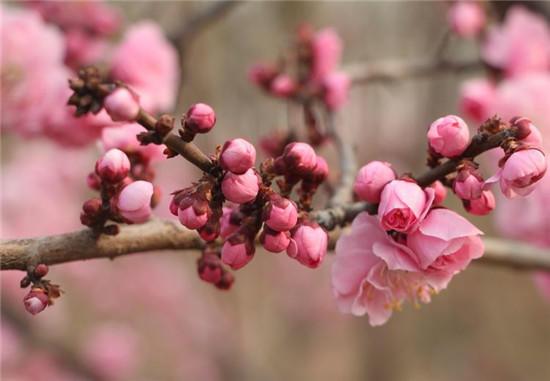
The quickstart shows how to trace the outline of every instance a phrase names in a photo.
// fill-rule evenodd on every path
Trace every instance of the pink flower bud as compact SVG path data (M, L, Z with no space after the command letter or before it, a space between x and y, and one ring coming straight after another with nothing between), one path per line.
M119 212L124 218L133 223L142 223L148 220L151 214L151 201L154 191L154 186L149 182L140 180L131 183L123 188L118 197L117 206Z
M256 64L249 70L248 75L248 79L253 83L259 86L264 88L268 88L273 80L278 74L277 68L269 64L259 63L261 64Z
M221 227L220 236L225 239L229 237L239 229L240 225L240 218L237 218L238 214L238 210L233 208L223 207L223 212L222 217L220 221Z
M128 175L131 165L128 157L125 153L118 149L111 149L105 153L96 163L95 169L98 176L105 181L116 183L121 181Z
M49 269L47 265L42 263L37 265L34 270L33 273L36 277L41 278L45 276L49 271Z
M350 86L351 86L351 81L348 75L342 72L334 72L325 77L322 84L324 92L323 101L330 110L336 110L342 107L347 100Z
M182 209L178 209L178 216L179 220L183 225L189 229L198 229L202 227L207 223L208 219L208 214L205 212L201 213L194 210L193 204Z
M293 79L289 75L285 74L281 74L276 77L272 80L270 88L270 92L274 95L278 97L285 98L291 96L296 90L296 85Z
M537 127L528 119L524 117L516 117L511 120L512 126L518 129L518 138L525 144L532 147L541 147L543 142L541 133Z
M483 185L483 179L475 169L466 168L459 171L456 178L453 183L453 190L458 197L465 200L472 200L477 199L481 197Z
M450 115L438 119L431 124L427 135L430 147L436 152L446 157L453 157L462 154L468 146L470 138L467 124L458 116Z
M354 192L360 200L366 201L372 203L379 203L381 193L385 185L396 178L395 172L391 167L390 163L379 161L371 161L360 169L356 177L354 185Z
M329 174L329 169L328 164L325 159L321 156L317 155L316 165L313 170L313 171L307 181L311 181L315 183L320 184L322 183L328 178Z
M435 205L439 205L443 203L446 198L447 194L447 188L439 181L435 181L430 187L435 190L434 191L434 199L433 204Z
M452 30L461 37L469 38L477 36L481 31L485 25L486 19L484 10L482 6L479 2L469 1L456 1L450 6L448 14L448 21Z
M223 270L220 258L214 254L203 254L198 262L198 270L199 276L202 280L212 284L216 284L221 281L223 274Z
M253 258L255 249L254 250L254 246L246 242L236 242L237 240L233 243L231 239L225 242L222 248L221 254L221 258L224 264L230 266L233 270L237 270L243 267Z
M226 173L222 182L221 189L226 199L232 202L240 204L246 203L254 200L259 192L259 179L255 171L251 168L244 173L240 175L229 172Z
M273 230L265 226L260 236L260 241L263 246L267 251L275 253L279 253L287 249L290 243L290 232L286 231L277 231Z
M297 208L293 202L287 198L274 196L266 205L264 216L265 222L267 226L276 231L286 231L291 229L296 225L298 216Z
M242 174L254 166L256 158L256 151L253 145L244 139L238 138L226 142L223 147L220 157L220 163L223 168L235 174Z
M206 133L210 131L214 126L216 122L216 116L214 111L210 105L202 103L195 104L187 111L185 119L185 127L195 133Z
M482 79L476 79L465 81L461 88L459 107L461 114L465 115L476 123L481 123L490 117L497 97L495 84L484 78Z
M312 58L312 66L311 79L314 81L320 81L337 67L340 61L343 47L341 39L333 28L326 28L316 33L311 40Z
M98 175L94 172L90 172L92 173L89 173L86 179L87 186L94 190L100 190L101 186L101 180Z
M489 190L484 190L482 193L480 198L471 200L463 200L463 204L466 211L474 215L480 215L480 216L489 214L495 207L496 202L493 193Z
M132 122L136 120L140 109L139 101L137 95L132 92L128 89L123 87L119 87L106 97L104 101L104 105L105 109L113 121L121 121Z
M531 193L535 187L535 183L539 181L544 175L547 168L547 164L545 156L543 152L537 149L525 149L513 153L506 161L500 172L500 186L504 195L509 198L513 198L518 195L525 196Z
M29 292L23 299L24 305L26 310L33 315L37 314L44 310L48 305L49 299L46 293L43 289L39 288L32 288Z
M328 240L328 236L324 229L314 222L305 222L298 225L293 231L290 243L287 249L287 253L290 257L295 259L305 266L312 268L316 268L323 260L327 251Z
M401 232L409 232L421 219L433 200L429 200L427 191L431 191L431 197L433 198L433 191L429 187L425 193L420 186L413 182L401 180L393 180L385 186L381 194L380 202L378 210L378 218L382 226L386 230L395 230Z
M169 210L172 215L177 216L178 216L179 208L179 206L177 202L175 197L173 197L169 205Z
M306 175L314 169L317 163L317 156L313 148L308 143L296 142L287 145L284 150L282 157L286 170L299 175Z

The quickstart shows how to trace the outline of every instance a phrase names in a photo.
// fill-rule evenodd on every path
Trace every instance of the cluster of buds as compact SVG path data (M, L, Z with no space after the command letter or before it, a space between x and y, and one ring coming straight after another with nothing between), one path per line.
M48 280L42 278L49 272L48 266L44 264L38 264L28 271L26 276L21 280L20 284L21 288L26 288L30 286L30 291L25 296L23 300L24 306L27 311L33 315L35 315L41 312L48 306L53 304L54 300L60 296L62 291L58 285L53 284Z

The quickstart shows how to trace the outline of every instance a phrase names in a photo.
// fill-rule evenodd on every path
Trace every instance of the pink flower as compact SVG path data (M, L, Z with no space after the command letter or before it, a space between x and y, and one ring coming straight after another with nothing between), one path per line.
M181 209L181 207L178 211L178 216L179 220L183 225L189 229L198 229L202 227L207 224L208 218L208 213L204 212L203 213L196 211L192 205L191 205Z
M519 137L521 142L531 147L542 147L543 143L542 135L538 128L527 118L523 117L516 117L511 120L512 126L519 130Z
M443 203L446 198L447 194L447 189L440 181L436 181L431 185L429 186L434 189L434 198L433 205L439 205Z
M221 187L224 197L228 200L235 203L242 204L252 201L255 199L259 191L259 179L255 171L251 168L243 174L239 175L229 172L225 174Z
M298 175L307 175L313 170L317 164L317 156L313 148L308 143L296 142L287 145L284 150L281 159L286 171L294 173Z
M230 239L224 242L221 253L221 258L224 264L230 266L233 270L237 270L243 267L251 261L254 255L255 250L253 245L247 242L239 242L235 240Z
M448 13L448 21L452 30L460 36L468 38L477 36L481 31L485 25L486 19L484 10L481 4L477 2L467 1L456 1L450 6Z
M323 100L329 109L334 110L340 109L344 105L348 98L348 94L351 85L351 81L347 73L342 72L333 72L324 77L322 84L324 92Z
M267 204L265 210L264 217L266 225L272 229L280 232L290 230L296 225L298 216L297 208L291 200L283 197L273 197Z
M365 213L361 213L353 221L350 234L342 235L337 242L335 252L336 254L332 269L332 289L340 311L358 316L367 314L371 325L375 326L384 324L390 317L394 310L399 310L403 301L410 300L416 304L420 302L428 303L431 298L432 288L426 282L422 273L414 260L414 256L408 248L393 241L380 226L376 218Z
M336 69L340 62L343 48L341 39L333 28L327 28L319 31L314 35L311 42L312 56L312 62L311 79L314 81L321 81L326 76Z
M420 224L417 230L409 234L407 238L407 246L412 249L417 258L419 265L424 271L430 284L438 291L446 288L449 282L454 275L467 267L471 260L482 256L485 247L479 236L483 233L465 219L456 213L447 209L439 208L431 210Z
M222 217L220 221L221 228L220 235L222 238L226 239L234 233L239 230L240 222L238 216L239 215L238 208L232 209L234 208L223 207L223 212Z
M174 104L177 91L179 72L177 53L172 45L167 41L158 25L149 21L144 21L135 24L128 28L119 46L114 50L111 62L111 71L114 78L123 81L132 87L140 97L141 104L147 111L154 112L172 109Z
M462 84L460 92L460 102L459 106L461 114L465 115L473 121L478 124L483 122L490 117L496 100L496 88L493 82L483 78L467 80Z
M26 310L33 315L37 314L44 310L48 305L49 299L44 290L40 288L33 288L24 298L24 305Z
M458 197L462 199L468 200L472 200L477 199L481 197L483 184L483 179L476 170L468 167L467 167L459 171L453 183L453 190Z
M212 284L216 284L220 282L222 278L223 274L223 270L220 259L217 255L213 254L203 254L199 260L198 265L198 269L199 277L204 281Z
M446 157L452 157L460 155L465 151L469 144L470 138L467 124L459 117L454 115L449 115L438 119L431 124L427 134L429 145L434 151Z
M148 220L151 214L151 199L154 192L153 185L149 182L140 180L131 183L123 188L118 197L117 206L120 214L126 219L133 223L142 223Z
M328 237L324 229L314 222L301 222L292 232L292 236L287 251L288 255L307 267L314 268L318 267L323 260L327 251Z
M190 107L185 116L185 127L195 133L206 133L210 131L214 126L216 122L216 115L214 109L210 106L204 103L196 103Z
M496 202L493 193L489 190L483 190L481 196L477 199L467 200L463 200L463 205L467 212L474 215L480 215L480 216L489 214L495 207Z
M262 245L267 251L275 253L279 253L287 249L290 243L290 233L287 231L277 231L273 230L265 226L260 236L260 241Z
M485 184L489 185L499 180L501 190L506 197L513 198L519 195L526 196L532 192L535 188L535 183L539 181L544 175L546 171L547 165L546 159L544 153L538 149L524 149L514 153L507 159L502 168L498 171L496 175L487 180Z
M270 86L270 90L272 94L278 97L285 98L291 96L296 90L296 85L293 79L289 75L285 74L281 74L276 77L272 81Z
M144 132L144 128L140 125L136 123L131 124L126 124L121 126L104 128L101 133L100 145L103 150L108 150L113 148L117 148L128 154L138 154L146 160L155 161L165 158L163 154L165 147L164 145L148 144L150 145L141 145L136 136L140 133Z
M391 167L390 163L379 161L371 161L360 169L356 177L354 185L354 191L360 200L366 201L372 203L379 203L381 193L385 185L396 178L395 172Z
M127 88L119 87L104 99L104 105L105 109L113 121L120 121L131 122L135 121L138 115L140 108L138 97Z
M253 145L244 139L238 138L227 141L223 146L220 158L220 163L223 168L237 174L242 174L254 166L256 158L256 151Z
M503 70L510 76L537 71L544 72L550 69L550 30L544 18L531 12L520 6L513 6L507 13L504 23L490 29L482 49L482 56L490 65Z
M121 181L128 175L131 165L127 155L123 152L117 149L110 149L96 162L95 171L100 178L111 183L116 183Z
M65 31L66 45L66 56L65 61L67 65L75 70L86 65L91 65L101 60L109 47L107 42L104 38L92 35L86 30L78 28L72 28Z
M393 180L385 186L381 194L380 202L378 210L378 218L382 227L386 230L395 230L399 232L409 232L420 222L433 202L434 196L434 190L430 188L423 190L416 183L402 180Z

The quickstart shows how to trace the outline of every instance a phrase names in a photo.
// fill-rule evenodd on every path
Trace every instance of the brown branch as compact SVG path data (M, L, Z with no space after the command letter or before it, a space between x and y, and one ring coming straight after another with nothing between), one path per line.
M102 235L97 240L88 229L60 235L27 239L4 240L0 244L1 270L25 270L30 266L40 263L51 265L96 258L110 258L144 252L163 250L198 250L203 247L203 243L195 232L186 229L176 222L156 220L140 225L129 225L121 226L119 235L113 236ZM486 251L480 263L510 267L525 270L550 270L550 250L537 248L527 244L511 241L492 238L484 238ZM331 234L331 249L336 241L342 231L336 231Z

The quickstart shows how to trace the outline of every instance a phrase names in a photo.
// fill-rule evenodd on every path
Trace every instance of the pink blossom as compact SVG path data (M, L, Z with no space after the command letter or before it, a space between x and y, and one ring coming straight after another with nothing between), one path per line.
M321 156L317 155L316 165L306 180L314 183L319 184L323 182L328 178L329 174L329 169L328 164L325 159Z
M196 103L190 107L185 116L185 127L195 133L206 133L210 131L214 126L216 122L216 115L214 109L210 106L204 103Z
M324 92L323 100L329 109L334 110L340 109L344 105L348 98L348 94L351 85L351 81L347 73L342 72L333 72L324 77L322 84Z
M434 198L433 205L439 205L443 203L446 198L447 194L447 188L440 182L442 181L435 181L430 187L434 189Z
M290 243L290 233L287 231L279 231L273 230L265 226L260 236L260 241L262 245L267 251L275 253L279 253L287 249Z
M385 185L396 178L395 172L391 167L390 163L379 161L371 161L360 169L356 177L354 185L354 191L357 196L361 200L373 203L379 203L381 193Z
M456 1L450 6L448 13L448 21L452 30L459 36L468 38L477 36L482 30L486 21L485 12L481 4L482 3L471 1Z
M416 183L402 180L393 180L386 185L382 191L378 211L378 217L382 227L387 230L395 230L401 232L408 232L412 230L418 222L420 222L433 202L434 196L434 190L430 188L423 190Z
M308 143L296 142L295 143L291 143L286 146L281 157L284 164L285 170L300 175L305 175L310 173L314 169L317 164L317 156L313 148Z
M390 317L394 310L399 310L403 301L410 300L416 304L420 302L428 303L431 298L432 288L426 282L423 275L414 260L414 256L408 248L393 241L380 226L376 218L365 213L361 213L354 220L351 227L351 233L342 235L337 242L335 251L336 255L332 269L332 289L340 311L358 316L368 314L370 324L375 326L384 324Z
M514 6L507 13L504 23L489 29L485 43L482 49L482 56L490 65L503 70L510 76L537 71L543 72L550 69L550 30L544 18L531 12L520 6Z
M449 115L438 119L431 124L427 134L429 145L434 151L446 157L453 157L462 154L468 146L470 141L470 137L467 124L460 117L453 115Z
M128 89L127 88L119 87L106 97L104 101L104 106L106 111L113 121L118 121L131 122L135 121L138 115L140 108L138 96Z
M133 223L142 223L148 220L151 214L151 199L154 192L153 185L149 182L140 180L131 183L123 188L118 197L117 207L122 216Z
M173 109L177 91L179 72L177 53L174 48L167 40L158 25L150 21L144 21L132 25L126 32L119 46L114 50L111 62L111 68L113 77L130 85L139 95L142 106L147 110L153 112Z
M246 203L254 200L259 192L259 179L255 171L251 168L241 175L234 174L230 172L226 173L222 182L221 188L224 196L229 201L240 204Z
M204 281L213 284L217 284L222 280L223 272L224 272L222 267L220 258L216 255L207 253L201 256L198 263L198 269L199 277Z
M165 147L164 145L148 144L150 145L141 145L136 136L140 133L144 132L144 128L140 125L136 123L131 124L125 124L121 126L104 128L101 133L100 145L103 150L108 150L112 148L117 148L128 154L140 154L145 159L155 161L165 158L163 154Z
M407 246L412 249L420 266L424 271L430 284L438 291L446 288L449 282L454 275L467 267L471 260L481 257L485 248L479 236L482 232L464 218L451 210L440 208L431 210L420 224L417 230L409 234L407 238Z
M343 46L342 42L336 31L332 28L327 28L319 31L314 35L311 42L312 56L312 60L311 79L314 81L320 81L333 71L334 71L339 64L341 59Z
M254 255L254 246L246 242L231 242L231 239L225 242L222 248L221 254L221 258L224 264L230 266L233 270L237 270L243 267L251 261Z
M266 225L276 231L284 231L291 230L296 225L298 217L298 212L295 204L290 200L283 197L274 197L266 206L264 217Z
M128 175L131 165L127 155L123 152L117 149L111 149L105 153L96 163L95 169L98 176L102 179L109 182L116 183L124 179Z
M483 182L483 178L474 170L468 169L470 168L466 168L459 171L453 183L453 190L458 197L462 199L468 200L472 200L480 198L482 193Z
M43 290L39 288L33 288L24 298L24 305L26 310L33 315L35 315L43 311L48 305L49 298Z
M496 88L493 82L483 78L467 80L462 84L460 94L460 105L459 103L460 112L476 123L481 123L490 117L496 100Z
M296 84L290 76L286 74L281 74L276 77L272 81L270 86L270 90L272 94L278 97L285 98L291 96L296 90Z
M528 118L522 117L516 117L511 120L512 126L518 129L519 133L519 137L522 143L531 147L542 147L543 143L542 135L538 128Z
M207 223L208 219L208 215L206 212L202 213L195 211L194 207L191 205L184 208L178 210L178 216L179 220L183 225L189 229L198 229L202 227Z
M307 267L314 268L318 267L323 260L327 251L328 237L324 229L314 222L301 222L292 232L292 236L287 251L288 255Z
M239 229L240 225L236 222L232 216L234 211L238 213L238 209L229 208L227 207L223 207L223 213L220 222L221 227L220 236L225 239L229 237Z
M253 145L244 139L238 138L227 141L223 146L220 158L220 163L223 168L237 174L242 174L254 166L256 158L256 151Z
M94 64L102 59L107 53L109 46L107 42L104 38L92 35L86 30L79 28L72 28L65 31L66 45L66 54L65 61L68 66L75 69L75 70L83 66Z
M463 200L463 204L467 212L474 215L480 215L480 216L489 214L495 207L496 204L494 194L489 190L483 190L481 196L477 199L467 200Z

